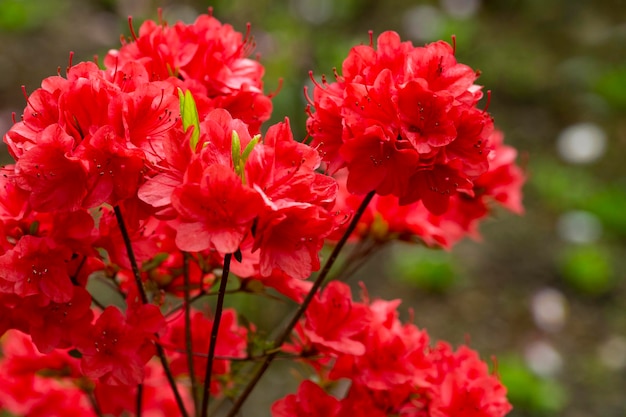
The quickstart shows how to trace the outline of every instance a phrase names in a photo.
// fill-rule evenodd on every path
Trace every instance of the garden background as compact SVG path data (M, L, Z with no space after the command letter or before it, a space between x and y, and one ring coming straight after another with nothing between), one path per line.
M394 244L380 250L349 282L365 281L372 296L403 299L402 310L414 309L416 325L427 328L433 339L444 339L456 344L468 341L486 359L493 355L514 407L511 417L561 416L566 417L624 417L626 405L626 221L626 23L620 0L450 0L428 1L390 0L229 0L225 1L85 0L0 0L0 130L4 133L12 125L11 112L20 114L25 104L20 85L32 92L44 78L67 66L70 50L75 52L74 62L104 55L109 48L118 47L120 33L128 34L127 16L132 14L136 30L144 19L155 18L159 6L166 20L191 22L211 5L217 18L243 32L250 21L261 59L266 68L265 91L278 90L280 77L285 81L274 101L273 123L289 115L296 138L304 138L305 104L301 88L310 82L307 71L332 75L352 45L369 42L368 31L395 30L418 45L456 35L458 60L482 71L478 82L493 93L489 109L509 143L520 150L520 160L528 175L524 201L526 212L522 218L502 212L481 226L482 243L466 240L449 252L430 250L410 244ZM275 399L296 388L288 373L291 364L283 363L265 377L242 415L258 416ZM242 295L229 300L269 332L290 307ZM2 163L11 162L4 150Z

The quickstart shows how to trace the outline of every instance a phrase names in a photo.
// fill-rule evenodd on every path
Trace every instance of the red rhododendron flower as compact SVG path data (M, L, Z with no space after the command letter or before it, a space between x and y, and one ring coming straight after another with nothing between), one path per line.
M445 417L457 415L471 417L503 417L513 408L506 399L506 389L495 375L489 375L486 364L480 360L476 352L462 345L455 353L447 343L439 343L432 353L436 370L428 390L431 401L429 407L430 415L434 417Z
M328 212L312 204L281 202L274 204L266 199L266 203L270 208L259 218L255 233L255 244L254 248L260 250L260 275L265 276L273 274L275 270L279 270L294 278L301 279L307 278L311 272L319 269L320 265L318 254L323 245L323 238L329 234L334 226L333 219Z
M34 296L26 298L15 313L23 315L28 322L28 332L31 336L33 342L39 351L46 354L57 348L66 348L74 345L78 335L89 329L93 316L91 309L91 296L84 288L74 286L72 298L64 303L52 302L41 296Z
M378 404L371 390L362 385L356 384L352 384L345 398L341 399L341 410L338 415L341 417L385 417L389 416L389 411L392 410L396 411L397 404ZM397 390L384 391L392 396ZM427 417L427 415L422 416L418 414L414 416L409 414L412 417ZM406 414L400 414L404 417Z
M173 76L182 81L181 88L191 90L201 101L199 106L201 114L205 114L212 109L225 108L237 118L245 121L255 133L259 131L261 123L269 119L272 107L270 98L262 93L263 66L257 61L247 58L253 48L252 40L235 31L231 25L223 24L212 16L202 15L192 24L177 23L171 26L164 22L145 21L140 27L138 35L129 42L125 42L119 50L110 50L103 62L110 70L129 62L137 62L146 69L151 81L165 80Z
M200 184L185 184L175 190L172 196L173 206L180 215L180 223L177 228L176 243L181 250L194 252L214 248L222 253L232 253L237 250L245 237L250 231L253 222L262 206L262 200L258 192L244 186L241 179L234 172L225 170L223 166L212 164L203 171Z
M68 69L67 78L51 77L43 81L42 86L28 97L22 122L15 124L3 138L16 160L14 183L30 193L29 202L37 211L75 210L81 207L90 208L105 203L115 205L136 195L141 179L151 165L163 159L163 140L176 124L179 105L173 83L149 82L146 70L135 63L130 62L107 72L99 69L95 63L81 63Z
M78 346L82 355L81 370L88 377L98 379L103 383L113 385L135 385L141 382L144 376L144 366L153 354L154 346L142 326L142 322L138 320L132 322L126 319L116 307L109 306L103 312Z
M493 201L516 213L522 212L520 189L525 177L515 164L516 150L505 146L488 113L476 107L482 95L475 71L455 60L453 47L442 41L417 48L391 31L351 50L334 82L315 83L307 125L311 143L295 141L288 117L259 134L272 109L271 96L263 94L263 65L249 57L255 43L249 33L243 34L205 14L191 24L145 21L137 33L106 55L103 70L94 62L70 63L65 74L48 77L27 98L22 118L2 137L16 164L3 167L0 178L0 330L0 413L33 417L60 416L126 415L142 408L145 415L168 416L191 413L210 396L233 395L243 381L234 361L265 360L263 370L280 352L309 365L316 375L272 406L272 416L503 417L510 409L505 389L473 350L463 346L456 351L443 342L431 348L427 331L399 320L398 300L353 300L349 285L332 281L318 294L309 292L318 286L305 279L320 268L320 253L327 238L336 239L347 227L351 212L361 217L353 237L367 239L365 246L399 238L447 248L466 235L477 236L477 222L490 213ZM217 282L225 285L229 274L238 276L238 291L274 298L271 288L303 305L289 344L283 344L285 333L269 344L233 309L222 309L222 284L214 317L192 309L212 294ZM361 194L376 192L367 209L356 212ZM208 392L200 392L209 360L214 361ZM99 289L108 287L126 308L117 308ZM222 322L215 341L210 336L219 317Z
M402 205L421 200L426 208L435 214L446 212L450 197L462 191L471 193L473 180L487 170L487 140L492 128L492 121L486 113L475 109L476 102L481 98L480 87L473 85L477 75L467 66L457 63L451 47L443 41L416 48L409 42L402 42L395 32L385 32L379 36L376 49L371 46L358 46L353 48L343 64L343 75L334 83L316 84L311 105L316 111L310 113L307 124L312 143L333 172L344 166L348 167L347 189L352 193L362 194L374 190L381 195L393 194L399 198Z
M33 147L18 160L15 167L15 180L17 185L30 193L29 201L34 209L40 211L67 210L74 210L80 207L86 194L87 182L87 164L71 154L74 144L74 139L60 128L59 124L53 124L41 131L37 136L37 146Z
M80 376L77 359L73 358L65 351L55 350L45 355L38 352L34 345L28 336L17 331L11 331L2 338L2 354L0 370L0 409L7 411L13 415L36 416L41 417L50 415L50 410L69 416L95 416L87 395L74 384Z
M3 280L13 283L13 292L22 297L41 294L58 303L68 302L73 296L73 286L69 276L67 263L71 258L72 252L66 247L58 247L51 239L28 236L23 236L13 249L0 256L0 268L3 272Z
M488 159L484 164L489 164L488 170L474 179L471 193L460 192L449 197L447 212L437 215L424 206L422 201L401 205L400 199L393 195L375 196L362 217L355 234L363 238L370 237L378 241L385 241L397 239L408 241L419 241L429 246L449 249L461 239L468 236L476 239L480 237L478 224L493 211L494 202L515 213L520 214L524 211L521 202L521 188L525 180L523 172L515 163L516 151L512 148L504 145L502 133L496 129L484 140L491 148ZM339 187L336 210L347 212L355 210L362 200L356 196L352 196L347 190L345 169L335 174ZM465 170L474 170L471 159L458 157L466 166ZM451 151L462 155L466 150L452 147Z
M132 150L127 148L126 140L115 133L113 127L106 125L97 130L90 138L83 141L75 151L75 155L88 163L88 193L83 203L84 207L94 207L106 202L115 203L135 196L144 168L144 153L139 150Z
M259 136L253 139L242 121L235 119L225 110L213 110L199 123L200 133L197 144L191 153L173 151L167 153L163 171L147 181L139 192L139 196L164 216L175 215L172 225L177 231L176 243L179 249L196 252L211 249L224 253L231 253L250 246L245 240L253 240L251 252L259 251L258 264L247 276L259 274L261 278L288 276L301 279L320 267L318 253L323 244L323 240L335 228L335 220L328 210L333 206L337 188L335 180L314 171L320 164L320 157L308 146L294 141L288 121L270 127L262 143ZM189 138L182 134L177 137L170 136L169 141L187 147ZM233 148L234 134L241 150ZM279 285L287 290L289 285Z
M365 347L362 342L354 338L369 325L370 318L368 306L352 301L350 288L345 284L336 281L330 283L320 295L313 300L306 312L306 319L304 327L304 333L318 348L322 352L328 349L332 352L339 353L345 353L358 356L365 354Z
M337 416L340 408L339 400L328 394L316 384L310 381L306 380L301 383L297 393L289 395L273 404L271 410L273 417L294 417L299 416L322 417L330 417Z

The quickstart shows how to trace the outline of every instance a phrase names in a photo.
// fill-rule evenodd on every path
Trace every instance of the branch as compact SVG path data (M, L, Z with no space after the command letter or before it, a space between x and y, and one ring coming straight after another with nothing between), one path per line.
M183 254L183 269L184 291L184 304L185 338L187 362L188 367L195 413L196 417L198 417L200 412L197 394L197 382L194 370L194 360L193 353L191 319L190 286L189 263L189 254L185 252Z
M120 208L117 204L114 208L115 214L126 249L137 286L143 304L147 304L148 301L139 270L128 231ZM159 343L155 343L157 354L162 364L164 371L174 395L182 417L189 417L186 410L181 396L176 385L174 378L169 367L163 347ZM137 417L141 416L140 409L141 401L138 399L138 404ZM142 391L142 384L138 384L138 397ZM155 336L158 340L159 337L156 333Z
M216 309L211 331L209 348L205 374L202 402L202 417L207 417L210 393L210 386L213 362L214 362L218 333L223 310L223 305L229 273L232 254L225 254L223 271L218 294Z

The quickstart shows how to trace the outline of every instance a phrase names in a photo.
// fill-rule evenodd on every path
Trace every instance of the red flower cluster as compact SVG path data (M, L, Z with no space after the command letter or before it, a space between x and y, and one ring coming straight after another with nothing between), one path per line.
M165 158L158 166L159 173L147 180L138 193L139 199L153 207L158 217L167 221L176 231L175 243L179 250L191 252L216 252L221 255L238 251L242 253L242 261L233 265L234 270L241 278L255 278L295 298L304 290L299 284L290 282L293 278L303 279L319 268L318 254L325 238L334 230L335 220L330 211L334 204L337 186L333 179L315 171L321 162L317 153L307 146L293 140L288 121L270 127L262 142L259 135L252 137L245 124L221 108L210 112L198 125L200 133L193 149L189 146L191 130L173 129L165 142Z
M144 381L146 365L153 356L158 335L167 329L162 343L179 352L185 348L178 321L167 325L158 306L138 302L138 289L133 279L132 262L139 263L144 283L181 296L186 285L193 286L191 292L201 294L214 281L212 271L221 267L224 254L237 252L243 256L233 268L241 278L256 279L299 300L311 284L298 282L319 268L318 252L335 225L332 209L337 189L334 179L315 172L321 161L316 151L293 140L288 121L269 128L264 140L257 133L260 122L266 120L272 105L261 90L262 66L244 57L247 41L212 17L203 16L192 26L145 23L138 38L106 56L111 68L102 70L93 63L80 63L67 69L67 77L49 77L28 98L22 121L15 124L4 137L16 165L4 168L0 181L5 191L0 208L0 290L2 317L0 332L15 328L30 335L39 352L47 353L73 347L81 358L77 373L105 387L133 386ZM94 316L91 295L84 287L94 273L112 283L127 300L126 313L110 305ZM235 357L245 355L245 331L238 339L228 338L226 322L217 354ZM209 340L201 329L208 320L197 314L194 318L198 349L206 351ZM173 375L188 375L183 359L171 354ZM230 373L229 362L223 359L213 371L217 375ZM111 205L123 212L127 230L123 232ZM124 241L124 232L130 237L135 260L131 261ZM183 267L185 252L192 254L185 285ZM240 108L252 127L230 114ZM174 55L163 58L165 39L169 40ZM198 380L204 375L203 360L196 360ZM220 393L219 380L213 380L211 392ZM216 70L215 74L201 72L205 63ZM235 316L232 312L224 318L236 327ZM179 95L181 86L195 90Z
M49 77L29 96L22 118L3 137L16 164L2 168L0 206L0 335L6 334L0 366L0 410L16 415L126 415L141 407L148 415L184 415L209 397L236 393L241 379L231 361L272 357L281 349L309 359L325 383L347 378L352 382L346 397L338 401L310 382L303 384L298 394L274 405L274 415L358 415L362 409L385 415L502 417L509 409L502 386L472 351L462 348L454 353L445 343L430 349L426 332L397 320L397 301L354 302L347 286L333 282L317 298L312 295L329 270L322 270L315 285L305 279L320 268L320 252L326 240L346 231L348 215L359 203L346 193L379 192L361 220L356 237L416 239L446 247L474 229L491 199L519 213L522 174L514 164L515 150L504 146L488 115L474 107L480 96L473 71L455 61L451 48L442 42L417 49L388 32L380 37L378 51L366 46L353 49L337 82L314 89L316 111L308 122L315 147L294 140L288 118L259 133L271 110L270 98L262 92L263 66L248 58L253 41L206 14L190 25L148 21L120 49L107 53L104 70L87 61L68 67L66 74ZM237 275L239 292L266 293L268 287L302 304L307 318L296 330L298 343L285 347L281 342L258 353L255 325L240 326L237 310L221 309L230 273ZM219 282L216 314L202 314L191 305L212 292ZM319 173L324 159L332 173L347 165L347 180ZM99 288L111 289L105 298Z
M26 335L15 331L9 331L3 339L2 348L3 355L0 370L0 409L9 412L11 415L41 417L60 415L74 417L95 417L99 415L125 415L131 410L135 410L136 386L119 386L105 384L97 380L91 380L81 374L81 360L71 356L66 351L56 350L46 355L41 354ZM165 376L161 367L156 362L149 362L141 372L146 375L143 380L144 400L142 406L147 415L162 417L178 415L179 411L171 390L163 383ZM185 403L189 409L193 409L190 396L181 389Z
M270 99L262 93L262 78L264 69L260 62L247 58L254 48L254 43L248 34L244 37L231 26L220 22L211 15L200 15L194 23L189 25L179 22L172 26L162 21L158 23L149 20L143 23L137 37L133 31L134 41L125 44L118 50L111 50L105 58L104 63L109 68L116 68L130 62L136 62L146 69L150 81L165 80L173 76L181 80L180 87L184 90L190 90L197 99L201 114L215 108L225 108L236 118L243 120L253 132L257 133L261 124L270 118L272 107Z
M512 407L505 398L506 390L495 375L490 375L486 365L475 352L464 346L455 351L445 342L430 348L428 334L411 323L400 323L397 310L400 300L388 301L354 302L348 285L333 281L311 305L292 350L306 353L305 357L317 371L322 386L333 386L334 381L346 380L350 382L347 392L340 401L309 380L302 383L296 395L290 395L276 402L272 408L273 417L289 417L301 415L346 417L351 416L384 417L390 415L425 417L503 417Z
M473 195L458 193L450 196L447 211L438 215L433 213L425 207L422 201L401 205L397 196L391 195L382 196L376 195L361 218L355 234L358 239L372 238L380 243L394 240L417 241L431 247L438 247L449 249L464 237L479 238L478 226L480 221L490 214L495 203L517 214L523 214L523 207L521 203L521 188L525 179L523 172L515 163L517 153L514 148L504 145L502 132L495 130L488 139L492 148L488 155L489 169L473 180ZM346 187L346 172L344 168L335 175L340 185L336 208L346 212L355 211L360 203L359 197L349 193Z
M333 172L346 165L348 169L347 186L350 193L364 194L374 190L380 195L396 195L402 205L420 201L436 216L446 212L451 197L460 193L473 197L474 179L488 170L489 138L493 130L493 122L486 112L475 107L482 95L481 88L473 83L478 76L471 68L456 61L453 48L443 41L416 48L409 42L402 42L396 32L385 32L378 37L377 50L370 46L358 46L353 48L343 64L342 73L334 83L315 84L311 104L316 112L309 111L307 126L312 142L328 165L329 172Z

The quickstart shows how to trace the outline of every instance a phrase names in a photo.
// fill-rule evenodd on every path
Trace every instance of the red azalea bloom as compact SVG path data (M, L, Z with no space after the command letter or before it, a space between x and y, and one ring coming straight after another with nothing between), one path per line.
M501 131L495 130L489 138L490 143L493 148L489 155L489 162L490 166L489 171L480 176L475 182L475 187L477 196L483 196L494 200L507 209L517 214L521 214L525 211L522 205L522 194L521 189L525 181L525 175L521 168L515 164L517 152L514 148L507 146L503 144L503 135Z
M6 134L4 140L12 157L17 160L28 150L37 143L36 136L49 126L59 123L59 116L58 99L59 91L49 91L41 87L30 94L28 100L27 105L23 113L23 121L14 125Z
M90 208L105 203L115 205L135 196L144 174L163 160L164 142L172 129L180 123L176 115L180 112L174 82L149 82L146 69L131 61L109 72L101 70L93 63L80 63L68 69L66 79L59 76L43 80L41 88L32 93L28 100L23 122L15 124L4 138L12 153L17 159L15 170L15 185L31 193L29 201L35 210L44 212L76 210L81 207Z
M88 163L88 186L89 192L83 203L84 207L95 207L105 202L111 205L116 205L121 201L133 197L137 191L144 167L144 155L142 151L126 149L125 140L117 135L111 126L106 125L100 128L91 136L82 142L74 154Z
M450 92L457 100L469 100L469 104L474 104L482 96L480 92L480 87L475 85L474 82L478 76L476 72L466 65L458 63L454 55L454 51L451 45L443 41L437 41L420 48L413 49L407 58L407 67L415 71L412 76L426 80L430 90L435 92L444 91Z
M13 283L13 292L22 297L41 294L58 303L68 302L73 296L73 286L69 276L67 264L71 258L72 254L68 248L56 246L51 239L28 236L23 236L13 249L0 256L0 268L3 272L3 280Z
M145 21L140 28L138 36L131 42L124 43L119 50L110 50L103 63L111 70L130 62L136 62L144 66L152 81L165 80L175 76L181 86L194 92L194 96L198 96L202 102L199 106L201 116L212 109L225 108L237 118L245 121L253 132L258 132L261 124L270 118L272 106L270 98L262 93L262 78L265 68L257 61L246 57L252 52L253 45L249 37L245 38L231 26L220 22L212 16L202 15L192 24L177 23L171 26L164 22Z
M330 379L348 378L373 390L392 390L407 384L418 386L424 384L427 370L431 366L426 354L428 349L429 338L427 332L419 329L411 324L402 324L398 318L397 307L401 300L387 301L377 300L369 305L371 322L356 338L366 346L363 355L355 355L343 354L339 355L329 375Z
M325 89L314 88L314 103L318 103L315 114L311 113L311 106L307 106L306 113L310 116L307 120L307 132L315 132L312 144L318 152L321 158L327 162L327 170L330 174L334 173L344 165L344 161L339 155L339 150L342 144L342 134L341 105L343 101L343 85L338 82L331 84L325 84Z
M367 387L353 383L350 388L346 397L341 400L341 411L339 414L340 417L388 417L389 415L388 410L391 408L380 407L375 401L371 392Z
M449 206L450 197L454 195L456 196L458 191L463 191L470 195L473 190L471 181L466 177L459 173L459 161L453 161L447 164L436 164L430 169L416 171L409 179L410 190L403 196L399 198L399 204L404 205L416 201L421 200L425 207L432 213L436 215L440 215L446 212Z
M467 417L504 417L512 408L506 398L506 389L501 383L496 376L488 373L487 365L481 361L475 351L463 346L455 353L447 343L439 343L432 353L434 367L437 372L431 381L427 390L431 399L429 406L430 415L434 417L460 416Z
M87 166L80 158L70 155L74 145L74 139L62 130L59 125L54 124L43 130L37 137L37 146L33 147L18 160L15 167L15 180L17 185L30 193L29 202L34 209L40 211L74 210L80 207L86 193L87 183Z
M314 298L306 312L306 320L304 326L304 333L322 352L328 348L332 352L344 353L358 356L365 354L365 345L356 338L370 322L370 312L367 306L352 301L352 297L350 289L347 285L334 280L326 287L322 293Z
M85 209L69 212L56 212L43 214L38 214L35 219L38 224L38 233L43 236L45 235L53 240L60 246L70 248L74 253L86 255L93 255L95 251L92 246L95 239L94 220L90 213Z
M413 193L432 193L435 197L423 201L440 202L427 209L422 201L401 205L396 195L375 196L362 217L355 233L359 238L371 237L376 240L384 241L397 239L409 241L419 241L429 246L449 249L466 235L477 240L480 236L478 228L480 221L493 211L492 201L517 214L523 213L521 198L521 188L525 180L522 170L515 164L516 152L513 148L503 145L503 134L494 128L487 113L473 109L468 112L480 112L482 117L460 117L461 124L457 126L459 137L469 139L456 141L447 149L447 155L462 171L474 173L481 171L488 164L488 171L474 179L472 189L467 188L467 192L457 193L446 199L445 193L453 194L454 185L447 181L437 185L433 182L443 176L429 176L430 171L425 170L410 180L415 186ZM340 171L335 176L339 185L339 191L335 210L345 212L355 211L362 200L348 192L345 171ZM356 181L376 180L376 175L368 176L368 171L363 169L363 175L351 177ZM423 186L433 183L433 188L444 190L444 195ZM479 152L488 153L488 158L485 162ZM471 141L481 137L480 143ZM436 198L438 193L442 198Z
M115 94L119 94L115 87L103 79L102 74L94 63L81 63L75 72L80 72L84 67L89 69L84 75L68 84L66 90L59 96L59 125L79 143L83 139L93 135L97 129L110 123L109 106Z
M44 417L49 416L52 409L58 415L75 417L90 416L95 416L87 395L76 384L80 376L78 365L78 360L70 356L66 351L56 350L44 355L38 352L28 335L13 330L2 338L2 355L0 367L0 408L12 415Z
M377 327L375 331L369 331L364 337L365 353L360 356L343 355L339 357L330 375L331 379L336 379L345 377L355 380L373 390L388 390L398 386L416 382L423 378L425 363L425 352L428 345L428 337L425 333L407 325L398 331Z
M170 129L163 142L164 158L159 164L159 172L155 175L150 177L140 188L138 194L140 199L154 208L160 218L173 218L177 216L176 212L171 206L171 197L175 189L180 187L184 183L198 185L203 181L204 170L215 164L223 166L227 171L233 171L232 152L232 142L233 132L237 133L243 150L252 139L246 124L240 120L234 119L225 109L215 109L208 113L204 119L200 121L200 134L198 142L193 150L189 147L192 129L184 131L179 123L175 129Z
M340 405L339 400L328 394L320 387L307 379L300 384L297 394L291 394L273 404L271 409L272 417L297 417L301 416L320 417L330 417L337 416L340 409Z
M256 185L271 201L285 200L312 203L327 207L331 206L334 201L336 190L334 182L324 175L314 172L320 166L320 159L316 151L308 146L294 140L288 118L285 121L271 126L266 133L263 143L256 146L251 153L245 167L246 178L250 185ZM325 185L320 188L319 183L323 183Z
M255 232L255 239L254 250L260 250L260 275L265 276L272 275L276 269L296 279L305 279L314 271L320 268L319 252L323 245L323 240L332 230L334 226L333 219L328 212L312 204L279 202L275 204L266 199L267 208L259 217Z
M341 154L346 160L349 173L347 180L348 191L357 194L364 194L376 188L380 195L394 194L395 195L408 188L408 172L412 171L418 159L415 153L408 149L405 149L400 141L386 139L383 129L379 126L371 126L365 130L359 140L347 140L341 149Z
M180 111L179 101L173 84L165 82L154 82L150 83L143 81L126 94L120 95L114 106L121 106L112 110L121 120L116 121L116 134L126 139L129 150L135 147L142 150L148 160L153 163L159 163L163 158L163 142L167 136L169 131L175 127L178 121L177 117ZM131 61L115 73L115 79L125 79L123 88L128 88L128 75L124 72L128 66L134 68L140 65Z
M430 417L421 400L417 389L408 384L393 387L393 389L381 390L373 390L363 385L353 382L351 385L347 395L341 402L341 417L386 417L390 415L396 415L404 417Z
M407 139L419 154L429 154L436 148L448 145L456 139L457 132L454 126L454 120L446 117L452 106L453 97L445 92L436 94L427 89L423 80L409 82L398 91L398 101L399 119L402 124L400 129L402 137Z
M389 69L395 77L394 81L399 82L411 75L411 71L415 71L415 68L408 66L406 60L408 56L415 49L410 41L401 42L400 36L396 33L392 31L387 31L380 34L377 40L377 47L375 50L372 46L362 45L354 47L342 65L343 76L347 82L361 82L365 84L373 82L384 69Z
M74 287L73 297L69 301L62 303L48 301L45 297L37 296L28 297L20 306L18 312L24 314L28 321L29 326L28 330L37 349L43 353L49 353L56 348L66 348L73 345L77 335L86 331L90 326L93 316L91 309L91 295L84 289L80 287Z
M343 76L338 76L335 83L316 84L311 105L317 110L310 113L307 125L313 146L317 147L321 156L330 166L333 172L344 166L348 167L348 190L353 193L364 194L373 191L380 195L392 194L398 197L401 205L422 201L427 209L435 214L443 214L447 209L449 199L461 191L471 193L474 179L487 170L487 139L491 131L483 127L491 122L485 112L477 111L474 106L481 96L480 87L473 85L477 75L468 67L457 63L451 47L443 41L417 48L409 42L402 42L395 32L385 32L379 36L376 50L371 46L360 46L353 48L343 64ZM332 139L328 138L329 131L336 136Z
M195 252L204 250L212 247L223 253L233 253L238 249L245 236L250 230L253 222L262 206L262 200L256 191L244 186L241 179L233 172L220 165L215 164L205 168L200 184L190 183L177 188L172 195L172 204L179 214L180 222L177 228L176 243L181 250Z
M105 384L130 386L140 383L144 376L144 366L153 354L154 346L141 328L130 324L116 307L108 306L96 321L94 325L79 344L78 348L82 354L81 369L85 376L96 379Z

